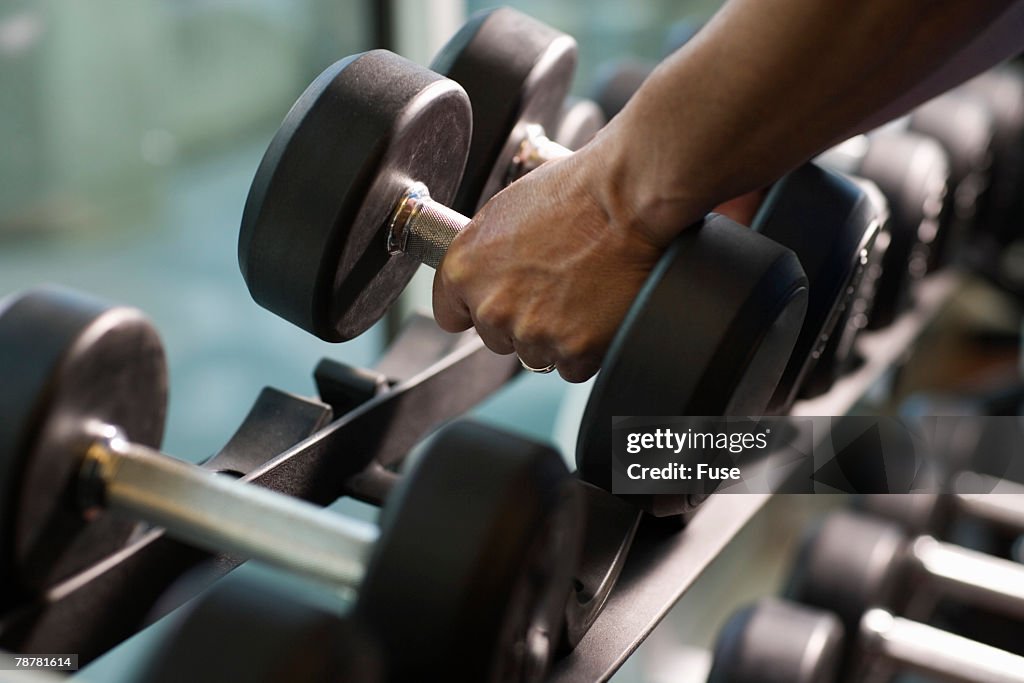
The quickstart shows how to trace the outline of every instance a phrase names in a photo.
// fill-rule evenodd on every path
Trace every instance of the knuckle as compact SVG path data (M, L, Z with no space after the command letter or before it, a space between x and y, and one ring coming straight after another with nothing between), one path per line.
M540 330L535 327L527 325L517 325L514 331L513 335L517 342L522 345L528 347L544 347L547 341L547 337L542 330Z
M581 362L595 354L596 348L595 342L586 334L570 334L561 339L557 345L559 356L575 363Z
M513 319L513 310L502 297L496 296L489 296L482 301L478 306L475 312L475 316L478 321L483 324L497 329L506 330L511 328Z
M547 348L554 347L554 341L557 337L556 331L552 327L552 320L550 316L532 314L527 312L517 318L513 332L515 339L526 345Z

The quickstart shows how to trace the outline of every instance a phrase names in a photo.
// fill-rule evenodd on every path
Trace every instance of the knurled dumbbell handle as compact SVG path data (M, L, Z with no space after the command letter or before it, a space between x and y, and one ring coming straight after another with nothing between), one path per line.
M404 254L435 269L439 266L453 240L470 221L470 219L432 199L426 186L421 183L413 183L398 202L389 226L387 246L390 255Z
M361 582L370 551L379 533L375 526L332 513L300 499L219 475L116 436L95 441L87 452L83 466L83 504L87 507L99 506L165 528L170 536L212 552L254 558L336 587L355 588Z
M985 607L1016 619L1024 619L1024 565L952 544L941 542L929 536L915 538L909 548L909 561L911 573L926 576L928 585L939 589L942 595L959 599L966 603Z
M418 182L412 184L398 201L389 225L387 235L387 249L393 255L404 254L435 269L439 266L453 240L471 219L432 199L426 186ZM527 126L527 132L509 171L509 183L548 160L570 155L571 151L547 138L539 126Z
M861 643L869 661L880 659L903 670L911 670L944 680L962 683L1024 683L1024 658L932 627L895 616L881 609L872 609L865 613L860 623Z

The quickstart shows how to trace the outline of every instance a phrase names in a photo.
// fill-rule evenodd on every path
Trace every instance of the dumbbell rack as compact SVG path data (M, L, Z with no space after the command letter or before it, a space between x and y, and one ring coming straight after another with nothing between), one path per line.
M575 650L557 663L550 680L555 683L579 683L608 680L647 637L704 571L769 501L772 494L713 495L696 512L681 531L670 535L655 525L641 526L621 576L600 616ZM857 343L863 362L856 370L838 381L831 391L819 397L796 403L791 414L802 416L845 415L893 366L899 362L961 284L964 277L953 269L930 275L921 282L917 292L915 305L885 329L862 334Z
M202 465L210 470L236 472L242 479L325 506L346 495L380 503L384 489L374 477L373 463L397 463L433 426L464 413L507 382L519 370L515 358L492 355L475 334L445 335L428 319L414 318L373 370L358 370L330 361L321 363L316 373L321 402L267 388L260 394L242 425L222 450ZM173 540L154 528L107 559L0 617L0 648L15 651L74 651L85 664L144 627L150 608L178 577L193 567L214 560L211 570L191 589L195 592L242 563L238 557L214 556ZM551 681L605 681L622 665L695 581L771 498L768 494L711 496L682 527L648 519L641 525L618 582L600 616L574 652L556 663ZM937 274L923 282L916 307L887 329L863 337L861 347L866 362L826 396L797 405L796 414L839 415L847 411L917 337L956 288L960 278L955 274ZM168 612L192 596L183 594L159 603Z
M719 554L771 498L771 494L715 495L704 503L682 531L669 535L655 523L640 528L623 571L604 609L588 633L574 651L557 663L549 680L559 683L607 680L622 665Z

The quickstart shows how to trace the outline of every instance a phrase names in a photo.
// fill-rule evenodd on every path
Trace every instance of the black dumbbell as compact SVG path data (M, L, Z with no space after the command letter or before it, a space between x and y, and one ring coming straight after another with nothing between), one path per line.
M552 141L570 88L577 61L577 44L572 37L511 8L503 7L475 13L439 51L430 64L432 70L460 84L465 90L472 104L472 141L460 187L450 206L460 213L471 215L491 197L512 181L549 159L568 155L571 151Z
M856 508L899 524L907 534L927 534L999 557L1022 561L1016 551L1024 528L1024 486L1006 478L1006 463L1016 463L1019 447L1019 433L1016 429L1004 430L1010 420L946 418L941 426L954 428L942 430L936 437L950 444L949 470L953 474L944 478L941 493L921 493L901 495L866 495L855 499ZM1021 654L1021 630L1013 618L976 606L941 600L936 607L934 623L944 625L966 635ZM975 443L980 453L975 458L968 455ZM1002 476L992 476L984 471L1000 472ZM981 466L979 472L965 468Z
M917 673L959 683L1018 683L1024 680L1024 659L1014 655L926 625L898 617L878 608L867 610L854 632L846 632L832 613L791 602L767 599L739 611L728 620L717 639L708 683L829 683L871 681L879 683L889 680L897 673Z
M765 599L735 612L720 629L714 645L711 669L707 678L707 683L832 683L838 679L842 660L844 633L842 625L834 615L778 599Z
M914 286L927 272L930 248L937 236L947 206L951 206L949 158L943 147L934 139L918 133L892 130L855 137L828 151L818 158L818 162L836 170L865 178L875 183L887 198L890 210L890 244L884 258L868 325L872 330L887 326L912 305Z
M577 44L572 37L512 8L502 7L475 13L439 51L431 63L432 70L459 83L469 96L473 112L473 133L465 173L452 207L469 216L501 189L546 161L566 156L587 143L607 121L597 104L587 99L568 97L577 61Z
M806 164L776 182L768 191L751 224L752 229L792 249L797 255L808 277L810 292L807 315L793 354L768 408L773 414L787 413L816 366L823 358L826 364L825 379L818 382L818 392L826 391L836 373L827 368L846 368L847 357L852 347L852 335L844 338L845 322L851 311L866 310L873 295L870 287L862 284L883 225L883 216L869 194L851 180L813 164ZM833 334L841 337L830 345Z
M571 37L509 8L478 13L441 49L433 67L463 84L474 107L474 137L469 157L479 162L468 169L459 192L465 206L479 206L506 184L549 159L567 155L570 151L551 144L541 122L555 117L553 96L559 96L570 88L575 58L575 43ZM753 224L753 229L794 250L811 279L809 310L801 336L768 408L771 413L785 413L796 397L798 388L822 355L836 322L847 319L865 293L858 283L879 227L868 198L841 179L807 166L790 175L770 192ZM855 328L828 347L831 353L844 353L857 332ZM635 397L627 396L619 404L627 407ZM473 172L488 179L481 186ZM624 413L608 413L602 410L598 414L640 414L634 410ZM842 367L846 356L835 363ZM827 369L820 377L832 375Z
M907 537L899 526L867 515L844 511L830 515L804 541L789 582L787 598L837 613L849 633L855 632L864 614L873 607L887 608L919 618L929 618L939 597L1018 619L1024 618L1024 566L958 546L941 542L930 536Z
M397 296L405 282L393 278L392 262L438 264L453 237L470 220L442 205L432 187L442 177L442 199L452 194L460 163L442 163L430 152L438 140L445 140L443 156L452 155L451 142L458 137L463 156L468 145L469 103L459 85L387 51L373 51L340 61L317 79L292 109L264 159L250 193L240 239L244 275L257 302L326 339L348 338L369 326ZM611 414L761 415L791 352L806 306L806 281L793 252L720 216L713 216L676 238L650 275L606 354L582 440L598 453L580 469L610 487ZM317 245L319 250L302 257L294 243ZM410 153L413 137L422 150Z
M930 253L929 270L933 270L960 258L964 245L978 226L976 218L987 200L993 154L994 130L992 115L978 98L956 91L952 91L923 104L906 117L887 126L882 130L908 130L931 137L941 144L947 153L950 161L950 186L951 206L932 245Z
M377 683L387 680L387 666L378 644L357 620L330 612L266 579L234 577L219 582L172 616L174 624L146 663L137 679L140 683L219 683L230 680L252 683L334 683L338 681Z
M850 284L851 292L846 298L846 304L825 345L819 355L818 361L799 387L801 396L807 398L814 397L828 392L839 378L860 361L854 345L860 334L868 325L874 314L879 284L883 276L883 268L892 242L889 203L874 182L853 176L847 176L866 196L872 208L873 219L877 226L877 234L863 262L863 275Z
M168 534L204 549L258 559L345 589L358 589L357 610L380 638L387 654L403 653L402 666L438 672L457 666L467 680L480 680L497 665L520 671L542 670L560 632L562 613L582 531L580 498L559 454L548 448L472 423L456 423L440 431L423 445L421 459L388 495L380 531L295 498L211 472L157 452L166 406L166 365L158 335L138 311L104 304L64 290L41 289L5 300L0 317L0 373L6 381L0 396L0 482L6 515L0 545L5 595L44 590L118 548L131 526L113 520L140 520L166 528Z

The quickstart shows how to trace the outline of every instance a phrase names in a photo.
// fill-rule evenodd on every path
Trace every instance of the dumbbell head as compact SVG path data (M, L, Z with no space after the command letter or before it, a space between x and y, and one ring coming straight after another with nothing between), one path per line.
M802 383L800 394L804 397L812 397L827 393L834 384L857 360L854 345L861 331L867 327L869 316L873 315L878 285L882 275L883 263L891 245L890 214L887 200L875 184L869 180L854 176L847 176L867 197L873 210L872 222L877 225L877 234L867 253L867 257L863 267L863 275L859 276L859 283L851 284L852 291L815 365ZM864 227L871 230L871 222Z
M576 462L582 477L610 491L612 464L612 417L634 415L762 415L791 353L807 307L807 281L793 252L722 216L711 215L700 225L686 229L670 246L646 281L606 353L582 419L577 444ZM677 514L688 509L687 497L656 496L637 498L636 502L657 516Z
M578 150L591 140L605 124L606 120L601 110L593 100L569 97L563 105L561 119L555 129L552 139L558 144L569 150Z
M780 600L768 599L743 609L731 616L718 635L713 654L713 663L707 683L834 683L839 677L844 635L842 626L833 614Z
M751 228L791 249L797 254L808 278L810 291L806 318L792 355L768 406L770 412L782 414L788 411L806 378L825 350L830 337L856 294L867 265L869 255L881 227L875 208L867 194L847 179L812 164L806 164L773 184L755 216Z
M876 185L886 199L889 210L889 243L882 260L867 327L877 329L887 326L911 304L913 285L927 272L930 249L952 204L949 194L950 173L948 156L942 146L932 138L906 130L887 129L867 135L856 136L826 151L816 160L827 168L869 180Z
M577 47L573 38L513 9L505 7L477 13L448 41L431 63L433 70L456 81L466 89L473 106L473 139L461 185L451 206L460 213L471 215L484 203L506 185L513 160L526 136L526 126L533 124L539 126L551 137L560 118L563 104L570 88L577 61Z
M932 137L943 146L950 159L952 207L932 246L929 269L933 270L949 262L959 250L963 241L976 224L976 217L986 201L990 177L994 128L991 114L979 99L959 92L951 92L925 103L910 115L908 123L910 130Z
M648 62L632 59L628 59L605 64L599 67L591 93L591 96L609 120L618 114L654 69L654 65Z
M906 538L897 525L852 512L843 511L830 515L804 539L789 581L787 597L801 603L837 613L848 633L856 633L862 614L872 607L891 606L899 587L901 564L906 552Z
M882 263L882 272L869 324L874 329L886 326L911 304L911 286L925 274L931 249L951 204L950 190L951 174L949 158L943 147L934 139L907 131L881 131L867 138L868 144L856 173L875 182L889 200L891 244Z
M407 284L420 262L404 254L390 255L386 247L388 226L403 196L415 181L426 185L432 198L444 204L455 196L469 150L472 117L466 93L456 84L389 52L377 50L346 58L329 67L305 91L288 114L264 156L252 184L243 214L238 247L240 269L253 297L262 306L323 339L340 342L355 337L380 319Z
M356 681L370 683L385 680L385 663L376 643L354 619L342 617L315 606L268 580L232 576L221 581L185 608L185 612L174 617L174 624L145 667L141 680L157 683L174 683L185 680L197 683L218 683L227 679L253 683L278 683L285 680L297 683L332 683L336 681Z
M137 310L109 305L63 289L44 288L11 297L0 303L0 371L5 383L0 393L0 470L4 519L0 527L0 565L6 597L23 590L43 588L89 565L122 545L134 526L102 516L88 524L75 501L82 461L68 454L80 453L96 437L95 429L114 424L129 440L157 447L163 435L167 396L167 374L165 357L157 333Z
M988 171L991 160L994 130L992 115L978 98L962 92L955 91L935 98L917 108L910 114L909 125L910 130L932 137L945 147L950 159L953 182L959 184L973 173Z
M578 487L570 478L560 456L553 449L521 440L472 423L460 423L439 431L423 447L423 456L392 493L382 518L382 533L360 590L357 612L383 644L396 680L419 680L426 671L444 672L446 679L471 681L538 680L543 674L558 642L572 575L580 549L582 513Z

